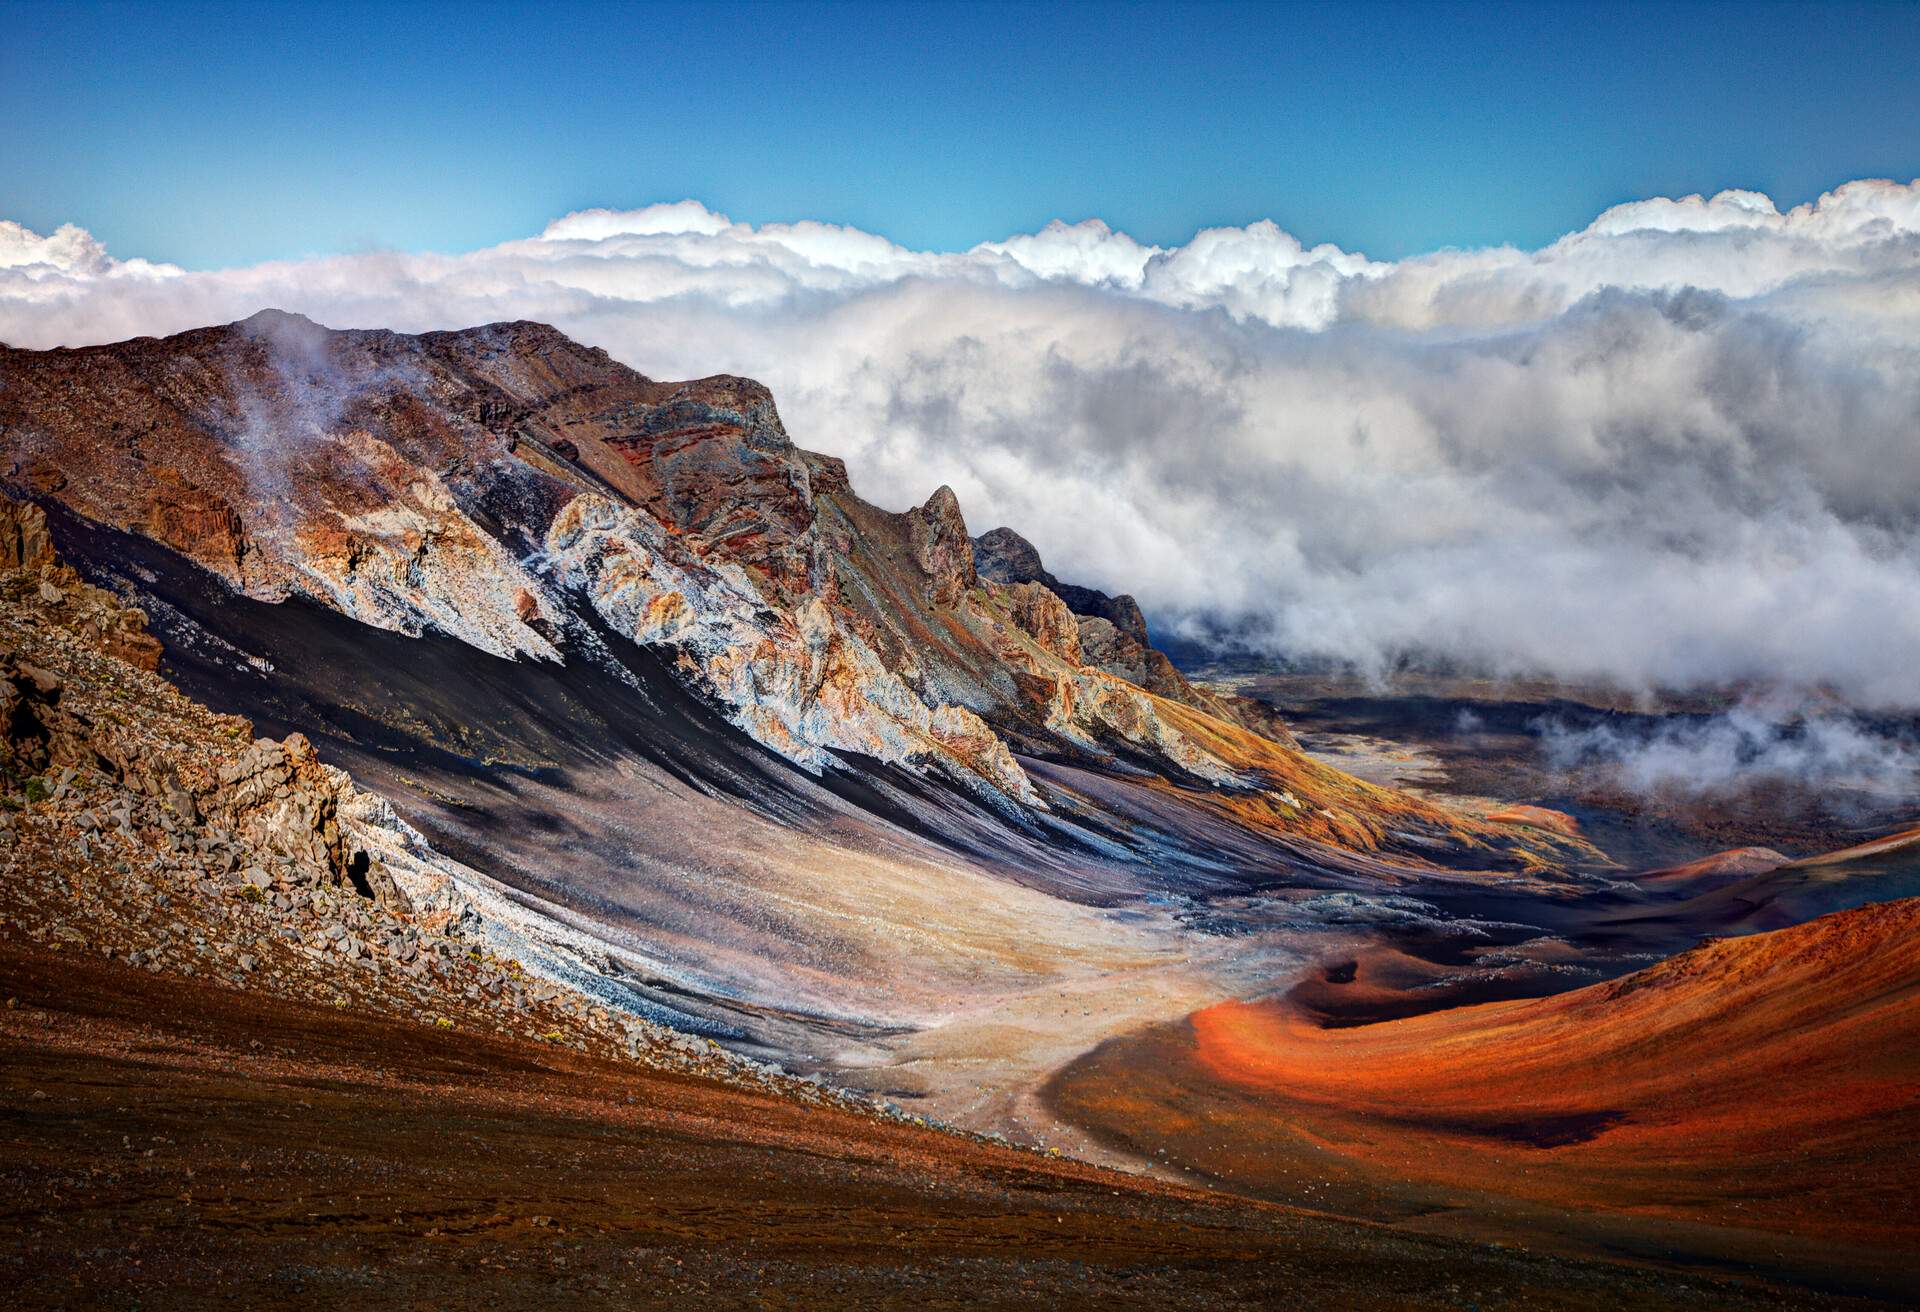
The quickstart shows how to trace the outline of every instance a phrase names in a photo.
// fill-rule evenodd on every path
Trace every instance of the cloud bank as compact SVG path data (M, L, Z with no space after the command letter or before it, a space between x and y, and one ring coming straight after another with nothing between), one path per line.
M1831 712L1782 716L1777 709L1754 703L1705 719L1672 718L1623 730L1604 723L1576 729L1550 719L1534 726L1549 764L1562 772L1578 772L1642 796L1709 796L1731 793L1755 785L1782 784L1815 793L1844 788L1900 799L1911 797L1920 778L1920 751L1911 739L1884 731L1851 715Z
M1542 250L1448 250L1393 263L1299 241L1270 222L1205 231L1175 249L1146 245L1097 221L1060 224L960 253L914 252L873 234L824 223L741 225L694 202L565 215L538 236L463 255L373 253L196 273L113 255L75 226L44 236L0 222L0 341L45 348L175 331L279 306L332 325L424 330L510 318L544 319L657 378L740 372L769 383L798 442L846 457L863 494L899 508L950 482L977 531L1005 522L1031 538L1061 578L1135 594L1159 626L1224 635L1264 651L1382 670L1405 658L1638 687L1734 684L1825 688L1862 707L1920 707L1920 196L1920 185L1862 180L1787 212L1750 191L1622 204Z

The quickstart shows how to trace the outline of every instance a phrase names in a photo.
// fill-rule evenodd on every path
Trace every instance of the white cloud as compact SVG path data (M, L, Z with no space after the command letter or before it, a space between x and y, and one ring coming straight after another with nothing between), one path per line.
M1150 247L1097 221L1060 224L961 253L918 252L856 229L821 223L743 225L693 202L563 216L538 236L461 256L369 254L194 273L114 258L77 227L45 237L0 223L0 339L28 347L95 342L232 320L273 304L331 324L422 330L519 317L547 320L658 378L744 372L772 385L797 441L846 456L863 493L897 507L951 482L976 529L1010 522L1034 539L1060 576L1135 593L1157 619L1228 629L1277 650L1379 666L1411 650L1492 667L1648 685L1724 681L1832 686L1860 704L1920 706L1920 269L1920 186L1866 181L1784 212L1755 192L1632 202L1541 250L1444 251L1394 263L1299 241L1269 222L1203 232L1179 248Z
M634 211L620 211L598 208L574 212L550 223L540 236L542 240L555 241L568 240L601 241L611 237L629 235L677 235L694 234L717 235L732 226L726 216L713 213L695 201L658 204Z
M974 256L1002 255L1027 272L1039 277L1138 290L1150 261L1164 254L1161 248L1141 244L1127 234L1114 232L1105 222L1095 219L1071 225L1055 219L1038 233L1013 236L1003 241L984 243L974 249Z
M1756 784L1783 784L1812 795L1841 788L1905 799L1920 779L1920 758L1911 740L1887 734L1853 716L1828 711L1805 714L1754 704L1706 718L1670 717L1624 729L1606 723L1574 728L1551 718L1534 725L1547 759L1556 768L1647 796L1666 794L1711 795L1737 791Z
M8 276L5 284L9 298L22 295L25 290L41 280L86 279L101 277L169 277L181 271L175 266L139 260L117 261L94 236L76 225L66 223L47 236L40 235L15 222L0 219L0 272Z

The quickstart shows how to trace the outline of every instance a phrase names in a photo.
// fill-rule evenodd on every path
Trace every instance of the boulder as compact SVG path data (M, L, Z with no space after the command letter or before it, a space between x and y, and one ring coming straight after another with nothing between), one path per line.
M44 511L37 505L0 499L0 570L36 571L53 561L53 548Z

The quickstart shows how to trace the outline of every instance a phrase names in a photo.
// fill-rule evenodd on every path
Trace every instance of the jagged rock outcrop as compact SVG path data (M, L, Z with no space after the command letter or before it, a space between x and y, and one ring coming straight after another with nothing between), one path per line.
M203 811L225 819L229 827L262 848L289 856L302 865L326 871L331 879L385 904L405 908L406 897L392 878L363 851L353 847L341 827L341 806L355 791L345 773L322 764L304 734L292 733L282 742L260 739L220 767L217 777L219 787L200 800Z
M1150 645L1143 613L1131 595L1110 596L1094 589L1061 582L1046 569L1036 548L1011 528L999 527L980 535L974 543L980 576L1002 583L1039 583L1057 594L1076 615L1099 618L1143 647Z
M204 491L164 486L148 505L142 527L149 536L208 566L236 583L245 578L244 558L251 548L241 516L225 501Z
M1276 711L1256 699L1198 688L1191 684L1163 653L1151 646L1143 613L1131 595L1110 596L1093 589L1063 583L1046 569L1036 548L1011 528L999 527L974 539L975 557L981 578L1009 585L1041 586L1056 595L1079 620L1079 654L1075 659L1175 701L1217 715L1282 744L1295 746L1295 740Z
M911 517L911 529L916 561L928 579L929 598L935 606L949 608L958 604L965 592L977 582L972 546L956 496L949 487L941 486Z
M1006 595L1014 618L1021 628L1043 647L1072 666L1083 663L1082 624L1058 595L1042 584L1033 582L1009 585Z
M80 754L83 745L59 711L60 679L40 667L9 654L0 658L0 753L5 754L0 766L11 780L23 780L44 774L48 767Z
M87 641L143 670L157 670L161 654L160 644L147 633L145 614L86 582L56 557L44 512L37 506L0 499L0 571L19 575L18 585L29 579L37 600L46 608L51 621L80 634Z
M53 548L44 513L39 507L0 500L0 570L15 571L37 571L54 561Z
M9 649L0 649L0 775L16 786L61 770L102 775L135 795L159 802L180 824L217 826L292 863L314 882L357 891L391 905L405 906L404 893L344 834L339 821L340 804L355 791L347 775L320 762L304 735L292 734L284 742L250 741L243 722L228 721L219 740L195 752L143 731L141 708L132 689L120 694L108 665L101 679L110 695L79 706L68 696L65 678ZM54 555L41 509L0 500L0 595L71 634L79 646L146 672L159 668L160 646L145 630L145 615L82 581Z
M1046 569L1036 548L1013 529L1004 526L988 530L974 539L976 565L981 576L1002 583L1038 582L1051 588L1058 586L1058 582Z

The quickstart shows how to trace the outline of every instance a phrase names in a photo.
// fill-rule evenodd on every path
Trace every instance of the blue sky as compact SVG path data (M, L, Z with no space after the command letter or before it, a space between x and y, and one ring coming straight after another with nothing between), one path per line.
M918 248L957 249L1063 218L1101 217L1149 242L1178 243L1203 226L1271 218L1302 237L1389 258L1447 245L1542 244L1622 199L1750 186L1791 205L1851 177L1920 176L1920 6L1603 5L761 6L117 6L0 4L0 214L42 231L70 221L92 230L116 253L206 267L372 247L459 251L531 233L565 211L693 197L749 222L807 217L853 224Z

